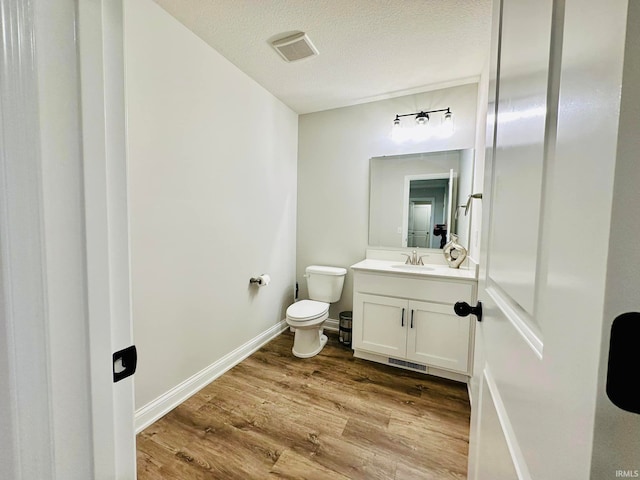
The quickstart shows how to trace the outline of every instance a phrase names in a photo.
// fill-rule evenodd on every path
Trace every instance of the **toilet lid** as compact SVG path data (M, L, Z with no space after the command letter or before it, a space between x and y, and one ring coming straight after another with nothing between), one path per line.
M293 320L309 320L324 315L329 310L329 303L311 300L302 300L289 306L286 312L287 317Z

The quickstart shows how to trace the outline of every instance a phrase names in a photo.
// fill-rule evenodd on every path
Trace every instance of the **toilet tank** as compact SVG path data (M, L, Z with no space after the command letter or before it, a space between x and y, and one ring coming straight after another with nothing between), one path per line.
M321 301L329 303L337 302L340 299L347 270L345 268L313 265L307 267L305 271L309 296L311 300Z

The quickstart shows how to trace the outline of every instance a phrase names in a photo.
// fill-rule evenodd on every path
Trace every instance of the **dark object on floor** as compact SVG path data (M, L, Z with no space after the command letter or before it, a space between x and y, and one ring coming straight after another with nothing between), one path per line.
M352 311L344 311L339 314L339 341L345 345L350 347L352 340Z

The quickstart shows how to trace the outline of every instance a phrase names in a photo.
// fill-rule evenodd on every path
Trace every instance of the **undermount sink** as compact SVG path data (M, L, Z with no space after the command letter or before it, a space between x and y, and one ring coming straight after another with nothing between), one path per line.
M434 270L434 268L430 266L422 265L400 264L393 264L395 265L391 265L391 268L408 271L430 271Z

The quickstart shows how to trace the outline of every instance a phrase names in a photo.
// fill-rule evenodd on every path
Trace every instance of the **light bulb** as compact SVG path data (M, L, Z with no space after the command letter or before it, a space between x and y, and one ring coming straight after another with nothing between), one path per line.
M429 116L423 112L420 112L416 117L416 124L420 126L423 126L427 124L429 120Z

